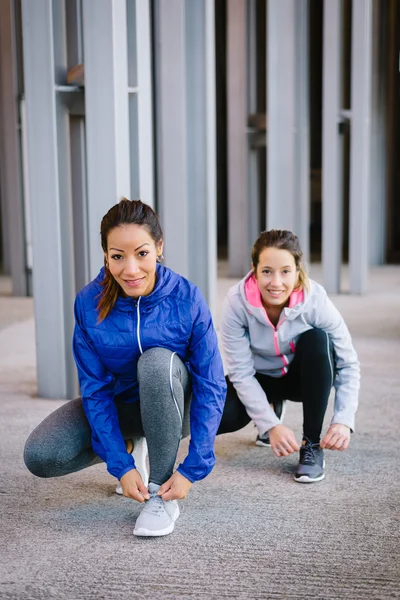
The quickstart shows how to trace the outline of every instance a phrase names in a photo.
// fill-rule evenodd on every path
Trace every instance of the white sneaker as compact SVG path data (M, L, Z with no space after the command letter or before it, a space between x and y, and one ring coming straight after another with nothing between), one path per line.
M146 502L136 522L133 534L137 536L162 536L170 534L173 531L175 522L179 516L180 512L177 500L167 501L162 500L161 496L157 496L157 492L160 486L151 482L148 489L151 496Z
M132 439L133 445L132 455L135 461L135 465L141 476L144 484L147 488L148 484L149 474L147 467L146 460L148 452L146 437ZM116 487L116 493L123 496L123 490L119 481Z

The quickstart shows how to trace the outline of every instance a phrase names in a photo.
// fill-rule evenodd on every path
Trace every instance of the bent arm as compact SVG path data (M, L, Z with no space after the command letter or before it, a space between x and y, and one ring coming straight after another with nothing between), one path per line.
M219 352L217 338L208 306L198 289L192 305L193 321L193 327L189 345L188 357L192 379L192 398L190 412L190 426L191 436L188 455L178 468L179 472L192 482L202 479L208 475L214 466L215 462L214 446L216 434L221 420L226 396L226 385L221 357Z

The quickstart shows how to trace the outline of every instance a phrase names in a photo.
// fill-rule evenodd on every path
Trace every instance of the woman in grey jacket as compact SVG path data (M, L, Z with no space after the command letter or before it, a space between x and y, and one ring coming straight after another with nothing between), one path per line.
M254 245L252 253L252 271L229 291L224 306L221 325L222 341L227 369L228 396L219 433L234 430L233 421L240 421L241 427L252 418L258 429L258 445L270 445L276 457L287 456L300 450L300 459L295 475L295 481L308 483L323 480L325 464L323 449L344 450L348 447L358 401L360 372L358 361L347 326L322 286L308 278L302 265L302 253L297 236L286 230L272 230L262 233ZM280 407L285 399L303 402L303 439L300 448L292 430L281 423ZM334 417L321 442L320 436L332 384L335 388Z

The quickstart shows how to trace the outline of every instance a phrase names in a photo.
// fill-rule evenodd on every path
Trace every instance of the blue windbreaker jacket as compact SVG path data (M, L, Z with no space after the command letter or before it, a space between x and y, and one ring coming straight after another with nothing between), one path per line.
M98 296L102 290L101 282L104 278L104 267L95 279L79 292L75 301L75 316L76 322L73 340L73 351L78 370L83 406L92 430L92 445L95 452L106 462L108 471L119 479L135 466L133 458L127 451L119 426L116 402L133 402L139 400L139 390L137 380L137 362L141 354L151 347L163 347L177 353L191 374L193 391L190 416L191 437L188 455L178 469L191 483L207 476L215 464L214 441L221 418L226 395L226 387L221 357L218 348L217 339L209 309L199 289L187 280L162 265L157 265L157 275L155 288L151 294L138 299L119 297L114 307L105 320L98 324Z

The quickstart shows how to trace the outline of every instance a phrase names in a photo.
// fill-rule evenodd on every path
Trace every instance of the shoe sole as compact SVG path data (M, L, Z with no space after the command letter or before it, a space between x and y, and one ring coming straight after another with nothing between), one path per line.
M266 443L260 440L257 440L255 443L256 446L265 447L271 447L271 444L270 443Z
M300 477L296 477L296 474L294 478L295 482L304 483L312 483L320 481L324 479L325 477L325 473L322 473L321 475L315 478L310 478L309 476L305 475L301 475ZM325 461L324 459L323 465L323 469L325 469Z
M320 481L324 479L325 478L325 474L324 473L320 476L315 478L311 478L305 475L303 475L299 477L294 476L294 480L299 483L312 483Z
M136 528L133 532L133 535L140 537L158 537L167 535L171 533L174 529L174 522L172 522L170 526L166 529L157 531L153 531L143 528L136 530Z

